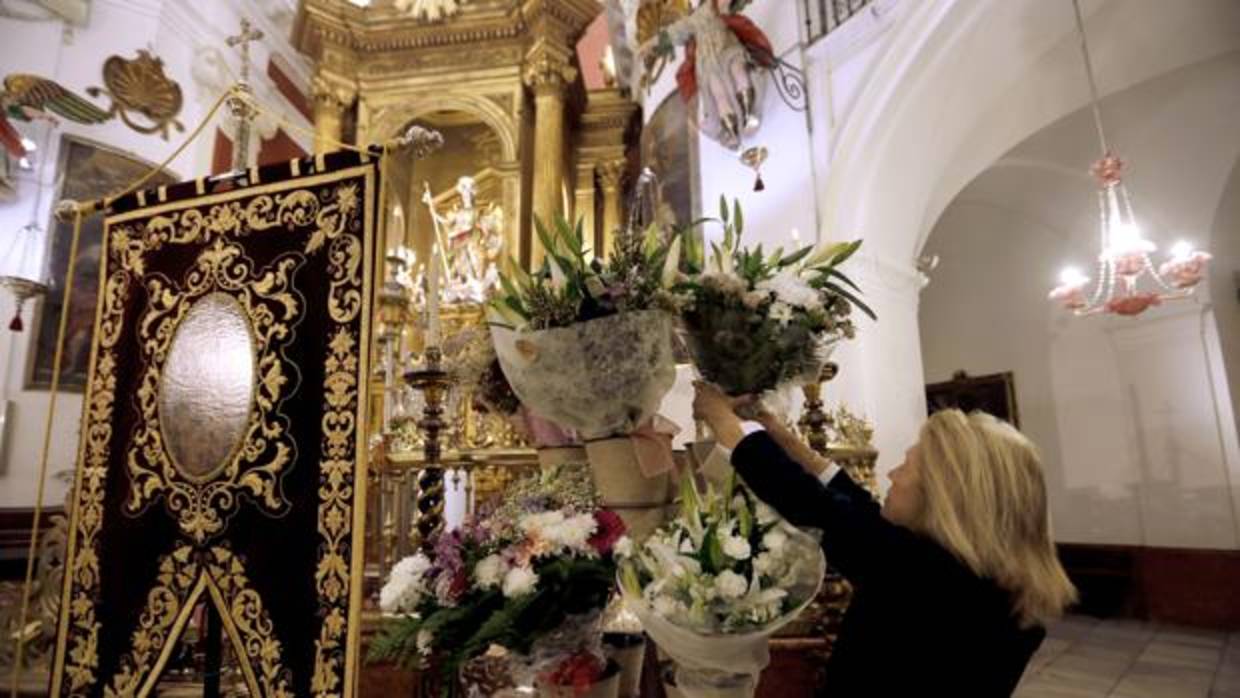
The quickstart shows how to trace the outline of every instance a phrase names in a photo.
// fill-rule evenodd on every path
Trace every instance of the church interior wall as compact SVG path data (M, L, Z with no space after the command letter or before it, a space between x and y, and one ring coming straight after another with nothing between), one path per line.
M947 380L960 368L974 375L1013 370L1021 426L1043 450L1057 539L1080 543L1223 549L1240 548L1240 521L1236 516L1240 477L1233 400L1228 384L1240 370L1240 354L1228 350L1237 316L1236 300L1220 291L1164 307L1138 318L1074 318L1045 299L1062 264L1076 260L1089 274L1098 241L1094 185L1086 170L1096 151L1090 114L1081 109L1025 140L967 186L936 222L925 249L942 260L922 298L921 331L927 381ZM1231 175L1240 152L1240 133L1225 115L1240 108L1234 86L1240 78L1240 55L1233 53L1168 73L1108 97L1102 104L1112 145L1129 164L1126 180L1145 234L1165 250L1180 237L1227 257L1236 237L1226 214L1237 206ZM1212 269L1229 283L1227 262Z
M977 174L1026 137L1085 104L1087 93L1070 8L1051 13L1044 3L1026 0L990 4L977 0L932 0L901 4L887 30L880 15L860 21L876 24L871 41L885 45L870 65L861 62L868 52L859 46L851 51L853 69L834 66L831 75L851 74L855 87L831 81L835 94L856 94L837 110L841 116L827 144L815 145L820 229L865 238L867 244L854 266L867 292L887 297L878 323L840 351L848 368L837 380L836 394L881 425L876 434L880 473L897 463L925 416L917 316L919 282L915 264L930 228L946 204ZM1228 2L1174 3L1102 0L1083 3L1104 94L1236 49L1240 38L1233 30L1240 7ZM811 87L822 78L810 72Z
M1222 363L1222 371L1225 375L1233 409L1233 423L1236 428L1233 434L1240 433L1240 363L1240 161L1236 161L1229 175L1212 222L1211 251L1214 256L1209 284L1210 297L1214 310L1219 338L1219 360L1216 365ZM1240 475L1233 472L1233 508L1240 513Z
M169 140L137 133L116 120L101 125L84 126L62 119L53 132L44 123L22 124L17 127L39 145L33 170L20 173L16 200L0 205L0 234L11 235L32 220L45 230L58 186L61 137L72 136L111 148L148 163L158 163L167 158L204 116L239 72L239 58L223 39L238 32L243 15L266 34L265 40L251 44L252 85L259 100L277 110L282 120L310 130L312 125L281 93L266 72L273 55L290 80L308 92L309 67L288 42L294 5L290 0L199 2L188 0L100 0L91 4L86 26L69 25L60 20L24 21L0 16L0 62L7 72L27 72L50 78L85 97L85 88L102 84L101 66L110 54L132 59L138 49L147 49L164 61L165 74L180 84L184 102L179 118L187 133L171 132ZM36 496L38 460L49 392L25 389L30 345L34 340L34 304L28 304L24 314L26 332L0 336L0 384L9 403L0 471L0 507L31 507ZM50 473L69 471L76 461L82 394L62 391L57 403L48 468ZM211 171L215 126L211 128L168 165L177 179ZM295 128L267 118L255 124L255 153L263 139L281 142L283 138L310 152L312 140ZM68 482L49 478L44 502L59 505ZM39 242L28 266L41 270L48 245L46 239ZM2 294L0 313L9 318L13 310L10 295ZM224 117L216 116L216 125L231 133ZM107 98L91 99L106 109Z

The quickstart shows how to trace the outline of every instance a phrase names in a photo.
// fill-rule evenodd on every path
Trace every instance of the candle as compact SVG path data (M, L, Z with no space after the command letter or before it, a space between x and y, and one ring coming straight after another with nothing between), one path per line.
M392 244L399 248L404 245L405 235L405 226L402 207L397 203L392 212L391 221L391 225L389 233Z
M437 346L440 340L439 291L440 251L437 244L433 244L430 265L428 272L428 317L427 332L425 342L426 346Z

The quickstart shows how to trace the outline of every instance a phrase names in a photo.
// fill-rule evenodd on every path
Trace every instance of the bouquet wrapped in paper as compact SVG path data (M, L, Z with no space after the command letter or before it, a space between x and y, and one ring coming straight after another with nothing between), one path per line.
M595 507L585 487L561 485L561 481L581 482L570 473L543 474L517 488L518 495L484 518L471 521L438 537L430 554L419 553L396 563L380 595L380 607L388 618L370 651L371 660L395 660L407 666L435 667L442 675L445 694L450 694L462 670L488 659L501 663L506 678L517 685L545 687L548 694L585 695L592 683L606 679L609 669L602 647L602 631L598 620L611 595L616 572L613 550L624 540L624 525L615 514Z
M817 249L808 246L785 255L781 248L765 255L761 245L753 249L740 248L744 214L736 203L730 212L721 198L721 218L725 228L723 243L714 245L710 261L692 272L688 281L678 285L690 298L682 314L686 343L703 378L734 396L765 393L795 382L816 378L833 343L856 335L852 312L855 307L873 318L873 312L858 298L859 288L837 268L857 251L861 241L834 244Z
M573 228L561 219L552 232L537 225L546 253L542 268L533 275L517 269L501 278L504 292L490 304L492 334L498 359L517 397L535 412L577 432L587 440L631 433L651 418L675 380L671 333L677 300L668 288L679 263L679 238L653 226L643 235L623 232L605 263L591 257L584 245L581 227Z
M625 548L620 564L620 583L627 606L640 618L645 631L676 663L676 685L689 698L733 696L741 698L753 695L762 669L769 663L769 636L800 614L816 596L825 572L825 560L817 540L787 523L732 478L720 491L709 485L702 494L689 472L682 477L680 514L638 545Z
M681 238L653 224L642 233L631 227L620 231L607 261L592 259L584 245L580 224L575 230L562 220L550 232L537 225L547 255L540 270L532 275L516 269L501 280L504 292L490 304L493 340L500 365L521 402L538 414L575 431L585 443L587 457L604 505L621 513L634 536L642 536L663 520L671 483L669 474L673 466L671 438L654 414L675 381L672 330L680 299L670 289L678 274Z

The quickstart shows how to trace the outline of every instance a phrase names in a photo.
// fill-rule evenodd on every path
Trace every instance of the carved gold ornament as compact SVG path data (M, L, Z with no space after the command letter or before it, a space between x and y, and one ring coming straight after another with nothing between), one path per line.
M164 75L163 61L146 50L139 50L136 59L126 59L115 55L107 58L102 69L104 87L91 87L86 90L92 96L106 95L113 100L108 116L117 116L128 126L139 133L148 134L159 133L163 139L168 140L170 127L175 127L178 132L184 132L184 126L175 118L183 107L183 96L179 84ZM150 123L141 124L129 112L134 112Z
M443 20L453 16L459 12L467 0L393 0L396 8L420 21L435 22Z
M304 302L292 288L292 276L305 261L304 255L282 255L264 269L256 269L239 246L225 243L221 237L203 251L180 284L154 273L144 280L150 302L139 318L143 370L137 396L142 415L126 460L132 486L125 510L136 515L159 495L184 532L200 543L223 530L229 516L237 507L237 495L245 494L268 515L279 516L290 506L281 491L281 479L293 459L295 444L288 432L288 420L278 409L295 381L296 368L285 360L283 349L291 340ZM249 382L240 412L235 405L197 405L203 397L238 392L238 385L212 387L202 366L209 361L219 368L230 358L225 354L191 357L188 364L174 363L171 351L184 332L196 330L190 323L211 307L227 308L239 305L244 339ZM187 453L209 454L230 430L245 437L226 444L218 462L192 467ZM218 414L233 409L242 423L200 424L202 407ZM222 311L210 321L217 342L230 323ZM191 364L190 375L169 375L170 371ZM118 243L123 244L131 231L117 229ZM179 390L185 382L197 385L197 390Z

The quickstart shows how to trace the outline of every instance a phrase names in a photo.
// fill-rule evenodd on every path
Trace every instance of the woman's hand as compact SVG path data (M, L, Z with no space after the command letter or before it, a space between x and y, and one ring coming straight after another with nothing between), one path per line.
M721 446L730 449L734 448L744 436L740 419L735 413L737 402L745 398L731 398L723 393L717 386L701 381L694 381L695 395L693 403L693 410L695 418L705 421L714 433L717 441Z

